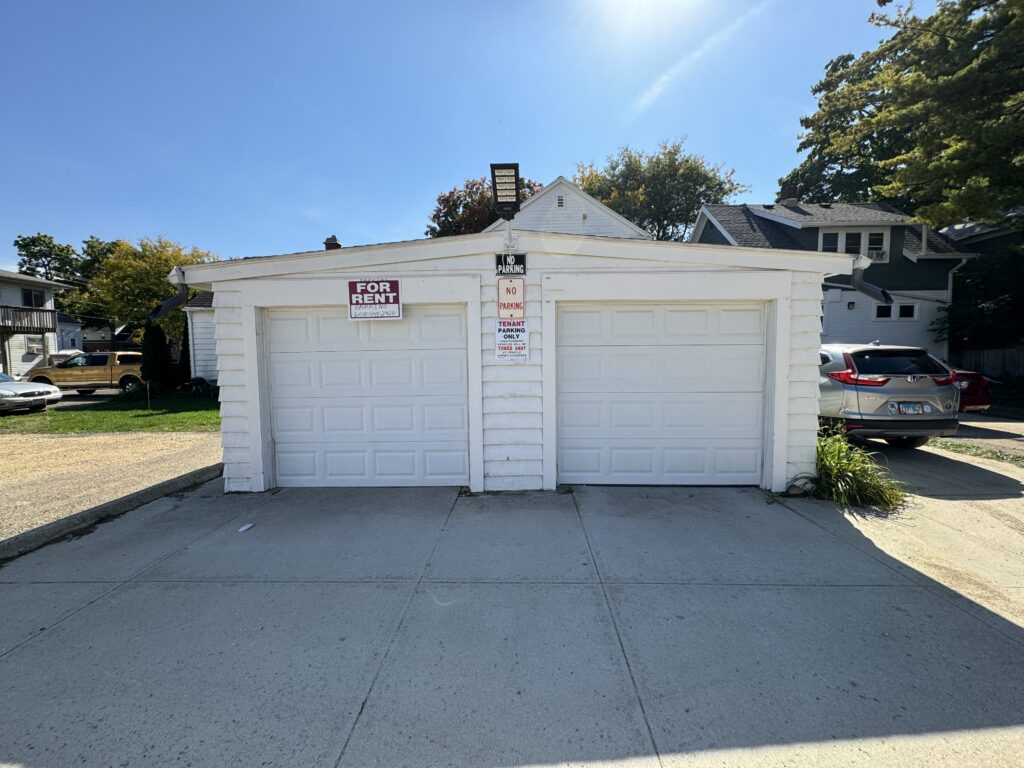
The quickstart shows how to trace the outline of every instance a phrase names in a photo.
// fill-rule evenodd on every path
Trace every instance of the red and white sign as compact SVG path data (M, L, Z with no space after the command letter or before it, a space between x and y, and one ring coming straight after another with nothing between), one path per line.
M498 361L519 362L528 362L529 354L527 321L523 319L507 320L499 318L496 322L496 341L495 356Z
M504 319L521 319L525 317L525 278L500 278L498 282L498 317Z
M379 280L348 281L348 294L349 318L353 320L366 319L402 319L402 308L400 296L400 284L398 279L381 279Z

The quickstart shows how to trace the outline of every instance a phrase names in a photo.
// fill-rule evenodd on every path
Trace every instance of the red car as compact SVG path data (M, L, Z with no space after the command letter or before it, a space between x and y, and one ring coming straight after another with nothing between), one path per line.
M977 372L955 369L957 384L961 389L959 412L983 412L989 409L992 403L992 397L987 380L983 374Z

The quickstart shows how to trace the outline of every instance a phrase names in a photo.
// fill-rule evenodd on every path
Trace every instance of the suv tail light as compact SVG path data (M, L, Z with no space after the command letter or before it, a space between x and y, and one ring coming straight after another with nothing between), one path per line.
M854 366L852 358L849 353L844 353L844 361L847 366L847 370L831 372L826 375L831 378L845 384L861 386L878 387L883 386L889 382L890 378L870 378L859 376Z
M959 380L955 371L949 371L949 376L938 376L934 377L934 382L936 386L943 386L953 384Z

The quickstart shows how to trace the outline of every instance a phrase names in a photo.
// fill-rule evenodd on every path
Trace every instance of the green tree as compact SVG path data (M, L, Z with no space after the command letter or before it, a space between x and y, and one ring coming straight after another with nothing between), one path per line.
M823 80L812 89L819 101L816 113L800 121L806 130L798 147L809 152L805 161L782 181L798 184L809 199L890 201L936 228L964 220L998 221L1024 199L1024 4L1019 0L939 0L935 13L919 19L908 5L891 15L872 14L871 22L895 32L875 49L856 56L844 55L829 63Z
M100 264L87 290L81 292L80 297L99 314L117 324L131 323L142 325L155 307L176 292L176 288L168 282L167 277L173 267L215 260L214 255L196 248L186 249L177 243L161 238L154 239L144 238L136 246L124 241L117 241ZM180 339L185 325L184 313L177 308L157 321L169 338Z
M489 179L483 177L478 179L467 179L462 187L457 187L439 195L425 234L431 238L479 233L499 218L494 211L493 196ZM542 189L543 185L536 181L520 178L520 201L525 200Z
M160 325L155 323L147 323L143 334L141 374L143 380L157 387L164 387L173 383L174 375L173 366L170 357L166 335Z
M103 261L113 252L119 241L105 241L93 235L83 242L78 269L78 275L84 281L89 281L95 275Z
M74 280L78 278L78 267L79 257L73 245L57 243L52 236L41 233L29 236L18 236L13 243L19 255L18 269L20 273L50 280Z
M581 189L624 217L652 233L656 239L680 241L688 238L702 204L721 203L748 188L735 181L733 170L724 171L720 165L713 165L700 156L684 153L682 140L661 144L657 152L649 154L626 147L607 159L604 168L598 169L592 164L578 164L574 182Z

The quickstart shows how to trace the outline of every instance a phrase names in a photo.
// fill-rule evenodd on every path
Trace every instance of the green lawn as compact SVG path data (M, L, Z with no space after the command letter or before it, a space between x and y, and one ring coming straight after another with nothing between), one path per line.
M218 431L220 427L219 404L214 398L193 396L169 396L152 399L150 411L145 400L138 401L118 399L77 409L50 409L37 413L16 412L0 418L0 434L106 433L143 431L150 432L193 432Z

